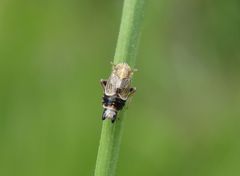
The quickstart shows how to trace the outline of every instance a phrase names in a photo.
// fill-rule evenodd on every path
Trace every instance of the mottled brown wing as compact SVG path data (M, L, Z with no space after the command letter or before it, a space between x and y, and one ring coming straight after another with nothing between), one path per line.
M128 86L127 88L123 88L118 90L118 96L123 100L127 100L129 96L130 90L130 89Z
M107 83L105 89L105 94L109 96L111 96L115 94L116 94L117 90L117 88L118 78L113 74L111 74L111 75L107 81Z
M122 79L120 82L118 87L116 88L121 89L125 89L130 87L131 81L128 77L127 79Z

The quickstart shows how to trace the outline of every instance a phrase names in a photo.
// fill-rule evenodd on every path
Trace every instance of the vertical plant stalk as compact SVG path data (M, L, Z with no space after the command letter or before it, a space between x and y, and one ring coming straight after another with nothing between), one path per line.
M144 0L125 0L124 3L121 22L120 28L114 60L114 64L125 62L129 64L132 68L134 67L136 58L138 41L140 36L140 29L142 21L143 16L144 4ZM95 170L95 176L114 176L116 168L118 158L121 139L123 127L124 116L124 112L121 112L118 117L119 119L113 124L108 120L103 121L102 129L98 153Z

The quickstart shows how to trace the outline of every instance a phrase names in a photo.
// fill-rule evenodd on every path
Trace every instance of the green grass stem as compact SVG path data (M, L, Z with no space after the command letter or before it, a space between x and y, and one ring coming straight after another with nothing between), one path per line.
M140 35L140 30L143 16L144 6L144 0L125 0L124 3L121 22L119 35L118 38L117 45L114 58L114 64L125 62L129 64L133 69L135 64L137 51L137 47ZM124 117L124 112L119 113L119 119L113 124L108 120L103 121L102 129L98 153L95 170L95 176L114 176L116 168L119 152L120 146L123 127Z

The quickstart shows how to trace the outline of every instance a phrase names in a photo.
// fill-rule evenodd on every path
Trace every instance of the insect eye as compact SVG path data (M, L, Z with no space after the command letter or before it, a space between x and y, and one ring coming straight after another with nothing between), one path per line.
M114 71L117 72L119 71L119 68L114 67Z

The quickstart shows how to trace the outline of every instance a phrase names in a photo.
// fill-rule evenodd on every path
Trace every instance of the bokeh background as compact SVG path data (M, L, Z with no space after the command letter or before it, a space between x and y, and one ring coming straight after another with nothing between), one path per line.
M239 79L240 73L240 5L239 0L220 0L216 1L198 0L170 0L149 0L147 4L136 66L139 71L135 74L133 83L138 89L126 113L124 132L116 176L158 176L162 175L167 176L240 176L240 83ZM102 109L101 104L102 90L98 82L102 78L107 78L111 69L110 62L113 58L118 34L123 0L50 0L46 1L36 0L32 1L22 0L0 0L0 176L82 176L93 175L102 123L101 118Z

